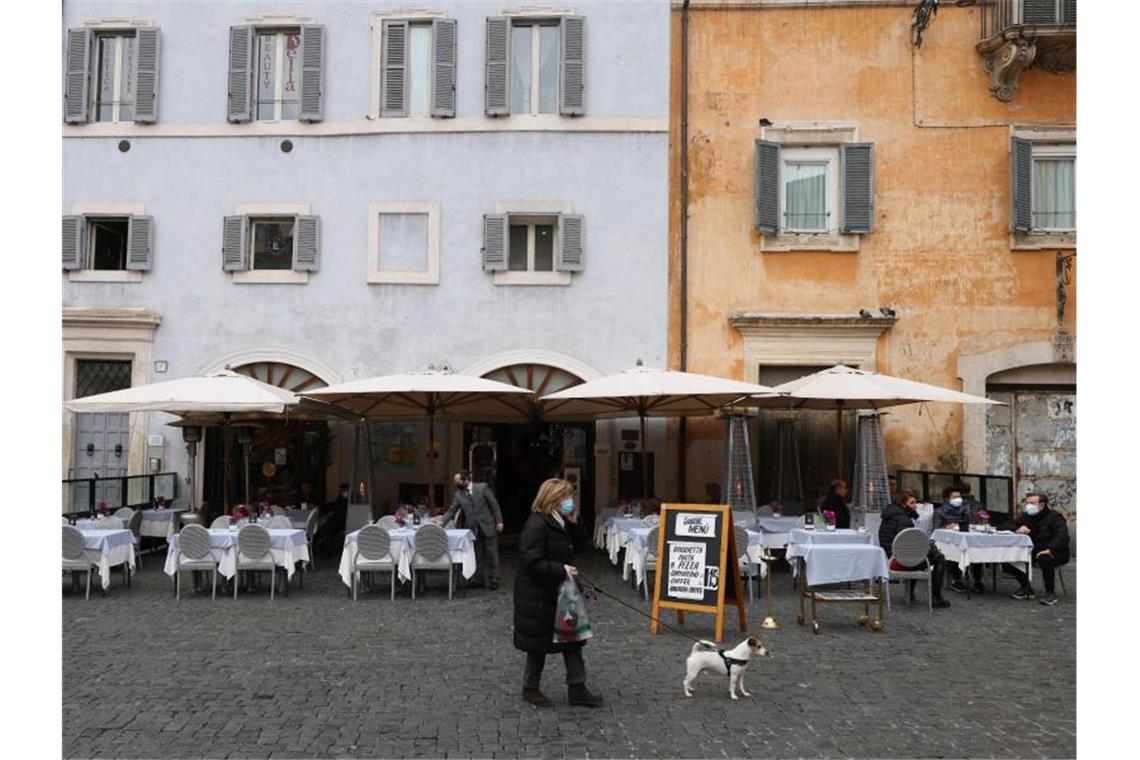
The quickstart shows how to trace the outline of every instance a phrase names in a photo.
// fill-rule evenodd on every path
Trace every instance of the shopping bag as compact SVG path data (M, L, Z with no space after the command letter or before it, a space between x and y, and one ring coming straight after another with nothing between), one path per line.
M561 585L558 596L555 619L555 626L553 638L555 643L568 643L583 642L592 637L593 633L587 614L585 601L577 582L571 579L567 579Z

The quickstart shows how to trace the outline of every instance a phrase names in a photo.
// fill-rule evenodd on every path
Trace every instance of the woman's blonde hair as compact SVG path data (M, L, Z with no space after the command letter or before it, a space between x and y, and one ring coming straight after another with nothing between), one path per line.
M558 478L551 478L542 483L532 504L532 512L544 514L551 514L565 498L573 495L573 486L569 481Z

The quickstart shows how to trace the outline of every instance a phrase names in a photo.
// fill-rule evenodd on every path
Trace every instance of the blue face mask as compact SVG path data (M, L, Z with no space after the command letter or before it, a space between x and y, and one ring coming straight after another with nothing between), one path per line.
M574 500L571 498L567 498L560 503L559 508L561 514L569 516L573 512L574 506Z

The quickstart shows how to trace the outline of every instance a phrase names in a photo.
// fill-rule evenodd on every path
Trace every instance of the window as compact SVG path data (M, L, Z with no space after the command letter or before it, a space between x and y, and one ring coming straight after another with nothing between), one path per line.
M584 17L568 15L553 19L526 19L503 17L488 17L486 29L485 114L494 116L555 114L572 116L584 114Z
M96 36L96 86L92 88L94 121L103 122L131 121L133 117L134 99L135 36L133 32L100 34Z
M68 31L66 69L65 122L75 124L94 122L154 122L156 117L158 70L158 29L153 26L127 29L103 29L75 28Z
M89 246L88 257L89 269L117 271L126 269L129 220L125 218L92 218L87 220Z
M428 20L385 19L376 28L381 28L379 79L373 111L380 117L455 117L456 20L438 18Z
M254 218L250 220L252 240L250 270L287 270L293 268L293 246L294 220L291 216L284 218Z
M253 213L225 217L222 242L223 270L235 273L235 282L256 283L298 284L307 282L308 274L319 270L319 217L309 215L280 213L277 209L260 208Z
M1073 146L1057 145L1041 145L1033 147L1032 211L1033 229L1045 231L1071 231L1075 229L1075 153Z
M255 119L262 121L298 120L300 114L299 73L298 51L300 46L300 33L298 29L282 30L266 30L258 29L256 59L257 64L255 106Z
M1010 168L1012 248L1018 250L1038 250L1043 248L1074 247L1076 243L1075 171L1076 157L1075 128L1026 126L1015 127L1010 146L1011 159Z
M834 148L815 148L807 149L785 148L782 152L783 168L783 181L781 189L782 230L796 233L827 233L837 231L835 205L838 194L836 165L838 161L838 150Z
M511 217L510 223L508 271L554 272L554 236L556 219L521 217Z
M568 213L540 213L536 207L535 212L489 214L484 216L484 233L482 254L484 271L495 272L495 284L556 285L568 285L571 281L570 273L583 271L583 246L584 220L581 215Z
M150 216L123 214L82 214L63 216L63 268L72 272L109 273L131 273L134 277L105 277L99 276L73 277L72 280L107 281L140 281L142 271L150 270L152 264L153 220Z
M323 71L324 27L315 23L288 27L233 26L229 31L227 118L229 122L242 123L252 121L295 121L314 122L323 120Z
M559 27L552 23L515 23L511 31L511 114L553 114L558 112L558 61Z
M410 24L409 31L408 82L408 110L410 116L424 116L429 114L431 90L430 86L431 68L431 25L423 23Z

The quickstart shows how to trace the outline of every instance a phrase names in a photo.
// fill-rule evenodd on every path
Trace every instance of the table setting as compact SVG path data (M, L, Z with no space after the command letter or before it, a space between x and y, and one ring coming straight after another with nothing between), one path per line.
M307 539L303 530L291 529L267 529L270 540L270 551L275 563L286 571L287 577L291 579L297 562L310 562L310 550ZM211 540L211 554L219 563L218 572L229 580L235 575L237 537L241 524L236 524L227 529L209 529ZM176 533L169 542L164 571L167 575L173 577L177 571L177 556L180 544Z
M476 568L476 559L474 546L475 538L474 533L468 529L446 529L449 549L453 562L460 565L463 578L468 580L474 575ZM414 552L414 541L417 529L427 521L418 525L412 524L388 531L391 541L391 551L397 563L397 574L401 581L411 581L411 558ZM339 567L339 574L346 586L352 588L352 564L357 552L356 543L358 531L353 531L345 535L344 547Z

